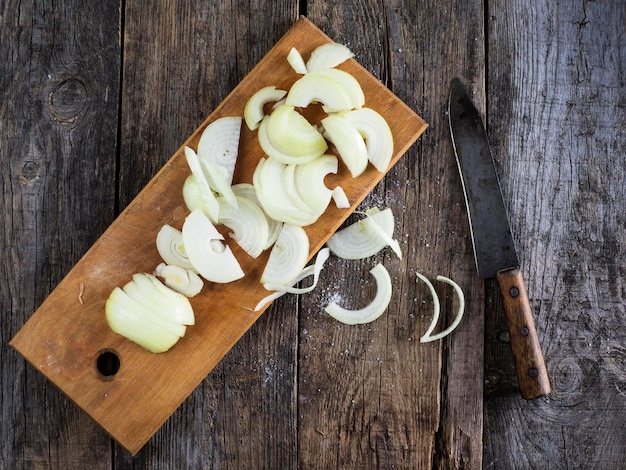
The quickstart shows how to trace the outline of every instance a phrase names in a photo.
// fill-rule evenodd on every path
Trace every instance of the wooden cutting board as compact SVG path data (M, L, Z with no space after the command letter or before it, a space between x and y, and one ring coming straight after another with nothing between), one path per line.
M10 344L127 450L135 455L141 448L250 327L263 312L253 310L256 304L269 293L258 282L269 253L253 260L234 244L230 244L246 275L243 279L226 285L206 283L202 293L191 299L197 322L169 352L154 355L111 331L105 320L104 305L113 288L125 285L136 272L152 272L161 260L155 246L156 233L166 223L180 229L188 212L182 199L182 184L190 172L183 153L184 144L195 149L204 128L215 119L225 116L242 116L246 100L259 88L270 84L287 90L298 77L285 59L291 47L297 48L306 59L314 48L332 40L307 20L301 18L200 126L71 270L12 340ZM425 122L386 88L383 84L352 59L338 67L353 74L361 82L367 105L386 117L394 136L394 155L390 167L395 164L426 128ZM311 242L310 258L314 255L384 175L369 166L365 173L354 179L340 163L339 173L327 179L328 187L341 183L351 203L350 209L338 209L332 204L318 222L306 228ZM251 182L253 170L263 154L256 140L256 132L249 131L243 124L239 155L234 182ZM103 375L97 361L106 358L109 353L119 358L119 369L114 375Z

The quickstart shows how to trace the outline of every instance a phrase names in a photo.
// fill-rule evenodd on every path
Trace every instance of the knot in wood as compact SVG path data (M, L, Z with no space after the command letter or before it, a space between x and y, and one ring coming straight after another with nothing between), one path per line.
M76 77L69 77L62 80L50 91L48 99L50 111L56 120L63 123L72 125L77 121L80 115L87 105L88 91L83 81Z

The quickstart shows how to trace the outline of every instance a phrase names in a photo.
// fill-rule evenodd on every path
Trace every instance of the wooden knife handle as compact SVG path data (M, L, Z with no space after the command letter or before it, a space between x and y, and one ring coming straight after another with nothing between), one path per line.
M536 331L532 312L530 306L524 281L518 268L509 270L501 271L497 274L497 279L503 299L505 313L509 331L512 350L515 363L517 376L522 397L526 399L533 399L550 394L551 389L550 382Z

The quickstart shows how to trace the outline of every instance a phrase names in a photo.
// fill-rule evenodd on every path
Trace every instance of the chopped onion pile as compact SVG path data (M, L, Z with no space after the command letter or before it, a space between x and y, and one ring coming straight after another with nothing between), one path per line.
M336 66L355 56L345 45L331 43L316 47L306 63L295 47L290 50L287 60L295 73L301 75L287 91L273 86L262 87L248 99L242 116L221 117L210 123L201 134L196 149L184 146L184 154L191 172L181 188L184 201L189 211L181 230L165 224L157 235L157 249L164 262L156 266L155 275L137 274L124 289L115 288L107 302L106 317L113 330L153 352L167 351L184 333L186 325L193 324L193 312L187 298L195 296L202 290L204 281L226 283L241 279L245 273L218 227L230 229L229 238L255 259L265 250L272 249L259 281L272 293L256 306L260 309L273 299L285 293L301 294L311 291L317 284L320 272L331 251L327 247L320 251L313 266L305 267L310 249L308 237L303 227L315 223L333 200L338 208L350 208L350 201L341 187L328 188L325 182L327 175L338 173L340 160L355 178L362 174L370 163L375 170L387 171L393 152L393 138L385 119L374 110L365 107L365 96L357 78ZM266 156L260 159L250 183L233 184L243 121L249 131L256 131L259 144ZM380 309L389 302L391 292L389 275L381 264L371 271L381 288L374 305L352 316L364 320L381 314ZM378 234L376 246L392 245L393 226L381 228L368 216L364 228ZM174 301L156 301L155 288L163 296L185 305L185 320L165 322L165 311L174 308ZM326 115L318 124L309 122L301 111L309 105L321 106ZM314 280L310 286L299 288L295 284L312 275ZM340 312L341 307L330 307L331 312Z
M187 325L193 325L195 321L193 310L187 297L176 292L163 285L157 278L150 274L144 273L139 273L134 275L132 280L122 288L118 287L114 288L106 303L105 314L108 324L113 331L133 341L151 352L158 353L167 351L185 334Z

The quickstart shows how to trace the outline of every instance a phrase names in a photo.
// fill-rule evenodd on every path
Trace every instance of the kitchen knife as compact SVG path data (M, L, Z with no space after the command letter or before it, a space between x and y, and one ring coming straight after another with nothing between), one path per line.
M496 278L501 292L521 396L527 400L549 395L551 389L546 367L538 339L526 289L512 237L486 132L481 117L459 79L454 79L451 85L449 100L449 121L452 140L465 196L476 263L480 278Z

